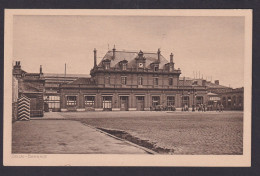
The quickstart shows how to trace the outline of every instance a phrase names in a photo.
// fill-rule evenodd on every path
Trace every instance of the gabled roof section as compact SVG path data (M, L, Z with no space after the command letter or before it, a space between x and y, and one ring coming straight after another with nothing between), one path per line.
M102 66L102 61L107 60L107 59L111 61L110 66L111 67L117 67L119 62L123 60L127 60L128 62L128 67L136 67L136 62L135 58L139 57L138 56L139 51L115 51L115 56L113 59L113 51L111 50L109 50L105 55L101 62L97 65L100 67ZM143 52L143 56L146 60L146 68L150 68L150 64L155 62L158 61L158 54L156 53ZM167 64L169 61L165 59L161 54L160 57L159 69L163 69L165 64Z

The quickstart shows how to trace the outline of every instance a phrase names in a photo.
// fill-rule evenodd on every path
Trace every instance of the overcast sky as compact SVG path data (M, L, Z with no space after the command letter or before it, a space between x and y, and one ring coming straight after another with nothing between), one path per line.
M13 60L20 60L23 69L28 72L39 72L39 65L43 65L43 72L48 73L64 73L64 65L67 64L67 73L76 74L80 73L85 74L89 74L90 70L93 66L93 49L96 48L99 62L110 47L111 50L114 44L118 50L138 50L155 52L161 47L161 54L169 60L170 54L173 51L174 57L175 67L182 70L182 76L189 77L194 77L195 72L202 77L214 80L220 80L220 84L233 87L239 87L243 86L244 78L243 80L244 70L243 66L244 60L244 17L157 17L133 16L131 17L123 16L39 16L15 16L13 25L14 29L13 40Z

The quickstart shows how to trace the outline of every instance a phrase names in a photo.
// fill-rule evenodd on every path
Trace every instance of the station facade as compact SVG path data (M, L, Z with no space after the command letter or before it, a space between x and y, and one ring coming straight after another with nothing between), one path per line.
M80 78L70 83L60 85L61 105L61 111L83 111L90 110L101 111L105 110L122 111L140 111L153 110L158 108L161 110L169 110L173 108L181 108L185 105L189 107L193 105L206 103L207 95L206 86L198 85L184 85L179 79L182 70L174 68L173 54L170 55L170 62L162 56L160 50L154 53L125 51L118 51L115 49L108 51L99 64L97 64L97 51L94 49L94 67L90 72L91 78Z
M138 111L161 110L183 110L184 107L192 108L202 104L213 107L217 107L217 104L223 104L225 109L236 110L243 110L243 88L235 89L220 85L218 79L214 83L203 79L195 79L180 77L181 69L176 69L172 52L169 57L169 61L161 54L160 50L154 53L148 52L118 51L114 48L106 53L100 63L97 63L97 50L94 48L94 65L90 72L90 75L83 74L79 75L73 74L54 74L42 73L42 66L39 73L28 73L21 69L20 61L17 61L13 68L13 75L18 83L18 93L18 97L24 95L31 99L31 116L42 116L44 111ZM17 88L13 88L13 92L17 92Z

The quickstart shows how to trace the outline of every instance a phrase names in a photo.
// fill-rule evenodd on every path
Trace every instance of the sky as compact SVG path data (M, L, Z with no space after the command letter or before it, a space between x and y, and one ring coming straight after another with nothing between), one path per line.
M217 17L167 16L82 16L64 16L44 15L40 16L34 15L18 15L14 16L13 27L13 61L21 61L22 69L28 72L39 72L40 65L42 65L44 73L64 73L65 62L67 64L67 74L88 74L94 63L93 56L93 49L97 48L98 64L107 51L115 46L117 50L145 51L156 52L160 48L162 55L169 60L171 52L174 54L175 69L180 68L182 72L181 76L189 77L193 78L197 71L197 77L207 78L207 80L219 80L221 85L230 86L234 88L244 86L244 65L245 21L244 17Z

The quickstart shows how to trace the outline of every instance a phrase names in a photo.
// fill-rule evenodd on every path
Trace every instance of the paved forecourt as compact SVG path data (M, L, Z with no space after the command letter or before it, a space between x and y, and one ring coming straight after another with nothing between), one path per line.
M56 119L56 118L60 119L64 119L85 118L101 118L99 117L106 118L121 118L128 117L126 118L145 117L154 117L161 116L165 117L180 116L191 116L196 115L196 116L200 114L203 116L207 115L207 114L211 116L218 115L216 116L224 115L226 116L230 114L240 114L243 112L239 111L226 111L222 112L210 111L202 112L194 111L196 112L188 111L183 112L181 111L102 111L100 112L90 111L88 112L51 112L45 113L43 118L36 118L39 119Z
M44 154L148 154L145 151L124 141L113 138L92 128L88 127L77 121L63 120L31 120L29 121L18 121L13 124L12 135L12 153L21 153Z
M79 113L75 112L59 113L66 119L76 120L97 128L108 129L112 129L118 131L124 131L137 138L148 141L150 143L165 149L174 150L174 154L211 154L215 155L228 154L240 155L243 154L243 123L244 119L242 111L232 111L218 112L214 111L200 112L145 112L136 112L81 112Z

